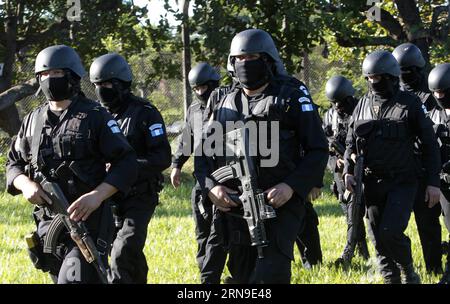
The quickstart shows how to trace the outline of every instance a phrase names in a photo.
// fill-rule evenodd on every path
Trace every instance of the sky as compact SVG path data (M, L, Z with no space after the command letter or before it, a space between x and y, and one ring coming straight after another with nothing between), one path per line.
M154 25L158 24L161 15L165 14L164 5L164 0L134 0L134 4L139 6L143 6L147 5L148 11L149 11L148 16L152 25L153 23ZM173 25L178 24L173 16L174 15L168 14L168 18L169 24ZM175 0L171 0L169 1L170 5L174 8L177 7L176 4ZM189 14L192 15L192 4L189 10Z

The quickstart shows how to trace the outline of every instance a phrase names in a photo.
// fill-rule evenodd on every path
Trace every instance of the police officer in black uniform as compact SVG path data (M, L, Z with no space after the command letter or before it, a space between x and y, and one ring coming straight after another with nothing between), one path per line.
M196 171L198 164L202 159L198 153L203 153L202 149L203 145L203 123L207 118L206 109L208 100L212 92L216 90L216 95L221 93L217 90L219 85L220 77L214 68L205 62L201 62L191 69L188 76L189 82L195 94L195 100L189 107L186 116L185 126L184 126L177 150L173 156L172 161L171 183L176 189L180 184L181 169L192 153L194 153L194 178L196 175ZM196 237L198 246L196 258L199 269L201 273L201 279L202 283L211 283L208 278L213 276L219 278L222 273L226 258L226 254L222 246L213 240L210 241L213 250L206 251L206 246L211 230L213 214L213 208L210 199L201 195L201 189L197 181L192 191L191 200L193 215L196 226ZM214 107L211 100L207 107ZM205 263L209 266L202 272Z
M347 190L352 191L355 184L353 175L354 165L352 161L352 154L359 154L364 156L364 197L369 220L369 232L373 240L385 283L420 283L420 278L415 272L412 259L410 239L404 234L412 211L417 185L417 178L421 171L421 167L414 154L414 143L417 136L422 143L423 157L423 165L426 169L426 200L431 208L439 202L439 180L440 160L438 147L431 120L427 117L420 101L415 95L399 90L400 67L390 51L378 50L368 55L363 62L362 69L370 90L359 102L354 110L348 131L344 173Z
M320 235L318 227L319 225L319 218L312 202L319 197L321 191L321 187L313 187L305 202L305 216L303 224L296 238L296 244L299 251L303 267L308 270L314 266L322 263L323 258L320 240Z
M170 166L171 150L167 137L163 119L157 108L146 100L133 95L130 89L132 78L131 70L126 60L118 54L110 52L95 59L90 68L90 81L95 84L96 94L100 102L113 116L126 138L137 154L138 168L138 177L127 196L123 197L114 197L116 215L119 219L116 226L118 230L111 252L111 269L108 280L112 283L132 283L145 284L147 280L148 267L143 251L147 234L147 228L150 220L158 203L158 194L162 187L163 177L161 172Z
M250 29L239 33L232 39L229 58L242 88L238 87L223 98L214 112L213 120L225 126L226 122L253 121L280 122L279 141L271 145L280 144L279 162L273 167L261 166L262 157L256 157L255 165L258 169L258 185L267 195L267 203L275 208L277 217L265 222L266 231L269 244L262 249L264 258L259 258L255 247L250 246L248 227L244 220L227 214L231 207L238 207L226 193L239 191L238 183L219 184L207 174L200 184L217 208L222 211L228 224L226 232L229 251L228 267L235 282L246 283L289 283L291 275L291 261L293 257L293 246L304 217L304 201L313 187L321 183L327 159L328 148L325 136L321 128L321 121L306 88L302 83L287 76L277 50L271 37L267 32L257 29ZM209 159L211 167L204 172L208 173L224 164L225 158L216 155ZM302 148L305 155L300 154Z
M330 149L330 156L329 165L334 178L333 191L337 198L346 217L347 225L347 241L343 253L336 261L336 265L341 265L348 266L351 262L356 248L363 259L367 260L369 256L365 235L364 216L364 208L362 208L359 220L357 224L359 230L358 241L354 242L351 237L354 226L352 222L352 215L353 201L351 195L346 191L342 175L344 167L344 162L345 142L350 118L358 101L354 96L355 92L351 82L346 78L342 76L333 76L327 81L326 88L326 96L332 102L332 107L326 112L323 125L325 133L328 137Z
M428 79L429 88L433 93L433 95L439 106L430 112L430 117L433 121L435 125L436 134L440 141L441 157L442 161L441 182L441 197L440 201L444 217L444 221L448 232L450 232L450 63L446 63L436 66L430 73ZM439 283L442 284L450 284L450 255L447 247L447 259L445 271Z
M66 232L60 235L57 253L53 256L42 252L42 243L54 215L42 206L50 200L38 183L34 181L35 173L40 172L58 183L71 204L68 210L73 221L84 221L102 257L103 263L107 266L107 254L113 231L111 209L103 201L117 192L124 194L128 192L137 175L137 163L135 154L118 127L117 123L106 110L93 101L86 98L80 89L80 80L85 72L78 54L70 47L62 45L48 47L41 51L36 58L35 71L41 90L45 95L47 102L26 116L8 154L7 173L7 191L14 195L22 192L25 198L36 205L33 215L37 226L36 234L38 241L30 255L37 268L50 272L53 280L59 283L96 283L100 282L94 267L86 261L78 248ZM106 173L106 164L110 165Z
M442 267L441 228L439 218L442 209L438 203L430 209L428 203L424 201L425 196L426 182L422 176L419 181L414 208L415 219L421 243L427 272L442 273ZM425 61L419 48L411 43L405 43L398 46L394 49L393 54L400 66L401 71L400 78L400 85L402 90L410 92L416 95L422 102L428 112L436 107L436 102L432 95L428 89L426 76L424 71ZM421 157L420 148L420 143L417 143L418 148L416 152L419 161Z

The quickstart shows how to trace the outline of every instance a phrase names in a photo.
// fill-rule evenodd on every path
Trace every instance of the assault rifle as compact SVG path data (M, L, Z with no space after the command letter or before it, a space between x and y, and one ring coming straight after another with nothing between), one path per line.
M223 183L229 180L236 179L240 181L242 188L242 194L229 194L230 198L237 203L242 204L243 214L230 211L229 214L243 218L247 222L252 246L257 246L259 259L264 257L262 248L268 245L264 221L276 217L276 213L272 207L266 203L266 198L264 192L257 186L257 176L253 161L250 155L250 151L249 128L243 127L227 133L225 137L227 147L233 147L235 151L233 159L226 165L218 169L212 173L212 177L219 183Z

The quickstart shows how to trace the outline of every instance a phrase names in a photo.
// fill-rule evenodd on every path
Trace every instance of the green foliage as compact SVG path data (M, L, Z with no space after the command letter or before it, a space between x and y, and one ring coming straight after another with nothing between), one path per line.
M128 1L115 0L111 1L81 1L81 21L69 23L66 18L69 7L66 1L57 1L53 0L41 1L23 0L25 1L6 1L5 9L0 9L0 19L11 18L17 21L17 49L19 62L33 61L38 52L49 45L58 44L66 44L75 48L81 56L86 66L96 57L108 51L104 44L109 37L116 42L122 54L126 56L139 51L145 46L144 40L135 29L139 21L147 12L146 8L141 8L133 5ZM4 40L0 39L0 53L4 52L6 45ZM0 34L5 30L3 21L0 25ZM16 81L21 81L20 73L14 77ZM30 74L25 76L30 79Z
M7 156L5 155L0 155L0 192L3 191L4 191L6 182L6 168Z
M284 60L288 71L292 73L300 71L303 52L309 51L320 39L322 24L316 12L320 5L315 1L300 1L296 0L280 1L237 1L217 0L213 1L197 0L192 2L194 14L189 21L191 32L191 47L196 61L206 61L214 65L225 67L231 40L236 33L249 28L259 28L265 30L271 34L275 42L279 47L280 53ZM165 0L168 11L174 12L178 20L182 21L182 15L175 9L170 7L169 2ZM160 22L159 27L163 33L169 27L167 22ZM171 45L176 45L180 43L178 38L173 41L164 41Z
M413 2L409 1L411 5L404 9L403 16L400 14L397 3L402 1L383 0L380 7L391 16L392 20L382 14L382 22L369 21L366 14L370 7L365 4L366 1L354 1L327 1L322 12L321 17L327 28L323 39L330 45L330 60L341 59L352 64L354 60L362 61L366 54L378 48L382 48L392 51L395 46L408 41L418 44L427 59L430 54L430 62L434 64L450 61L450 38L448 30L448 14L443 13L436 19L437 23L433 26L432 19L434 8L446 4L440 0L421 0ZM404 23L403 18L415 18L416 9L419 14L416 22L410 27ZM426 42L421 41L425 36Z

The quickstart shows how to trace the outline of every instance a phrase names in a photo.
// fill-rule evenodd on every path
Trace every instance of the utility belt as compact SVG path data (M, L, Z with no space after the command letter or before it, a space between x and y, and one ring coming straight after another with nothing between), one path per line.
M377 179L392 180L402 176L407 176L413 174L415 177L415 175L413 171L409 169L399 170L374 170L370 168L366 167L364 170L364 178L367 179Z
M159 193L162 189L163 188L162 181L155 179L151 180L147 180L139 182L132 186L130 190L127 195L127 197L130 197L143 194L146 193Z

